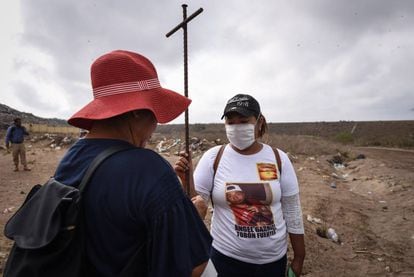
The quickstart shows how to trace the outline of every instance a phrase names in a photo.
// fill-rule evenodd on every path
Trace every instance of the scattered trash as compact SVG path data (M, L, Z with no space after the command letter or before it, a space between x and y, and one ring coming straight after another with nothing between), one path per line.
M190 139L190 143L194 144L195 143L199 143L200 141L201 140L197 137L193 137Z
M372 251L368 251L367 248L363 248L360 250L356 250L355 253L360 254L367 254L375 256L382 256L385 254L373 252Z
M6 259L7 254L3 252L0 252L0 258L4 259L5 257Z
M384 261L384 258L380 257L376 259L380 262Z
M391 272L391 270L390 266L386 266L385 269L385 271L390 272Z
M336 164L343 164L344 162L344 161L343 157L339 154L334 156L333 155L332 159L328 160L327 161L333 165Z
M64 137L61 143L63 144L61 145L68 145L73 143L74 141L75 140L71 137ZM83 130L87 132L84 132L85 136L87 133L88 132L85 130Z
M164 153L168 152L175 153L180 153L184 148L184 143L180 138L174 139L168 139L164 138L160 141L159 141L155 148L158 153ZM190 139L190 143L189 147L193 154L196 153L200 153L205 151L216 145L221 143L221 140L217 139L213 141L209 141L205 139L201 139L197 137L193 137Z
M364 159L367 157L363 154L359 154L356 158L357 160L360 159Z
M156 147L156 148L159 153L161 153L165 152L178 145L181 145L181 139L171 139L167 141L167 139L165 138L159 142Z
M163 147L163 146L165 142L165 140L161 140L157 145L156 148L159 153L161 153L167 150Z
M341 244L341 242L338 235L334 229L332 228L325 229L327 228L323 226L322 227L318 227L316 230L317 235L323 238L326 238L336 243Z
M346 167L341 163L334 163L333 165L335 169L342 169Z
M387 201L382 200L378 201L378 202L383 205L381 205L383 211L384 211L388 210L388 206L386 205Z
M336 184L333 182L330 184L331 189L332 188L337 188Z
M307 217L307 221L311 222L312 223L321 224L322 222L322 220L318 218L314 217L312 217L312 216L308 214Z
M331 177L332 176L335 178L339 179L339 178L338 174L334 173L331 173Z
M289 152L286 152L286 153L288 156L290 160L297 160L298 158L298 156L296 156L293 154Z
M9 213L13 211L14 207L15 206L10 206L12 207L6 208L4 209L3 214Z
M336 243L340 242L339 241L339 238L336 232L333 228L328 228L327 232L326 233L327 238L331 240Z
M338 174L334 172L330 174L332 175L331 176L335 178L336 179L338 179L346 181L346 177L349 175L338 175Z

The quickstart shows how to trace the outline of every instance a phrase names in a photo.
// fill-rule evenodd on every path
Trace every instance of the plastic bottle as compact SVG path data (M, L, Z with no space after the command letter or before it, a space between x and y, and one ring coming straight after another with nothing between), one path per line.
M296 277L296 275L293 271L290 265L288 268L288 272L287 277Z
M339 238L337 234L333 228L328 228L326 235L327 235L327 238L337 243L338 243L339 239Z

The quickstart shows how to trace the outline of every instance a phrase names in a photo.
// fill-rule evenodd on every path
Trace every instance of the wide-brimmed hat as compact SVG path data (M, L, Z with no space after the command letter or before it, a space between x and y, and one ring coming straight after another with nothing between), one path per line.
M247 117L251 116L255 116L257 119L260 114L260 106L258 102L255 98L250 95L246 94L238 94L229 99L225 107L223 114L221 118L222 119L230 113L235 112Z
M91 65L91 79L94 99L70 118L67 122L74 126L85 129L90 130L94 121L110 118L133 110L146 109L151 110L159 123L166 123L178 117L190 104L191 100L173 91L161 87L156 70L150 60L139 54L132 52L121 50L116 50L100 57Z

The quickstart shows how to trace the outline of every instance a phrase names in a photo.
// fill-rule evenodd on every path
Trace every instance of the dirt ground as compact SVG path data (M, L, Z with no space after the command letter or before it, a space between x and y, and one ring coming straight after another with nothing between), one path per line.
M352 153L366 155L365 159L348 159L345 167L339 166L335 167L327 161L335 154L307 156L303 155L291 156L300 184L307 254L303 272L303 276L414 276L414 151L382 148L360 148L352 147ZM19 206L33 185L46 181L49 176L53 175L56 165L67 149L52 149L39 143L28 148L27 157L32 171L28 172L22 171L14 172L10 154L0 149L0 227L3 231L6 222ZM2 272L11 244L2 234L0 240L0 273ZM335 243L329 239L318 236L316 229L335 228L341 243ZM175 158L169 157L170 162Z

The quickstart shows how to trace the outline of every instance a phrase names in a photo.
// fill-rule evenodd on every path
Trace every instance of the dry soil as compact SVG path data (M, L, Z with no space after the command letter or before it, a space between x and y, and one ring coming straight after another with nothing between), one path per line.
M300 184L307 254L303 272L303 276L414 276L414 152L407 150L376 148L351 148L354 154L364 154L366 159L347 159L347 167L335 166L327 162L333 155L291 156ZM27 158L32 171L28 172L22 171L14 172L11 155L4 150L0 150L0 227L3 231L5 223L20 205L33 184L42 183L53 174L56 166L67 149L52 149L38 142L37 144L28 145ZM3 270L4 264L12 243L1 234L0 239L0 274ZM336 243L317 235L317 229L334 228L339 236L341 243ZM167 157L170 162L174 161L174 156Z

